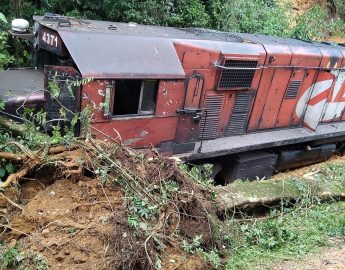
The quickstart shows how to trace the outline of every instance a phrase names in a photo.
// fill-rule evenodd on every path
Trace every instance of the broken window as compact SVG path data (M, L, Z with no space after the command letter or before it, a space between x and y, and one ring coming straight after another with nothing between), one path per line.
M154 114L156 105L156 101L158 85L158 80L116 80L115 89L115 95L114 110L113 114L116 116L129 115L149 115Z

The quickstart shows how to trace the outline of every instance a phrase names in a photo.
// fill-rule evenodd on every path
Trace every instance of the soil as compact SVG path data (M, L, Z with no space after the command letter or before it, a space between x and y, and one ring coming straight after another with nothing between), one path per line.
M297 14L301 14L307 10L311 8L315 5L321 5L325 4L326 0L291 0L291 1L293 4L294 12L295 10Z
M97 181L85 177L77 182L66 179L58 180L44 188L44 183L36 181L29 181L24 183L21 189L18 200L21 204L26 203L22 211L11 211L8 219L9 225L12 229L10 236L5 235L6 241L17 241L21 249L28 253L43 255L49 261L50 269L106 269L113 258L109 257L107 250L112 233L113 227L110 221L112 212L111 208L118 210L120 212L125 210L122 201L121 191L104 188L104 192ZM106 200L104 193L108 195Z
M326 248L322 249L320 253L307 256L306 258L301 261L295 262L290 261L286 261L278 265L273 266L271 270L345 270L345 247L344 240L334 240L334 247Z
M12 229L1 235L0 240L10 246L16 246L27 255L42 255L48 262L51 270L63 269L67 270L90 269L125 269L125 266L119 268L115 267L126 255L128 247L125 242L132 243L131 237L124 228L123 223L127 224L127 209L124 203L122 191L114 185L107 185L103 187L96 179L85 177L78 180L62 179L52 181L45 178L38 180L22 180L20 189L8 188L4 194L8 198L23 206L22 211L9 203L5 200L0 198L0 219L2 216L2 223ZM213 269L198 256L187 256L177 248L169 247L162 254L163 269L175 269L179 270L188 269ZM119 223L117 227L115 223Z

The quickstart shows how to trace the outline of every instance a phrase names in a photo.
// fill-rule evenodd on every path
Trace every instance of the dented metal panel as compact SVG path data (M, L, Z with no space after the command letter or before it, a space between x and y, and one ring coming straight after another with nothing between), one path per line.
M57 32L68 52L67 58L72 59L83 77L92 77L96 79L83 86L82 106L90 105L99 108L104 101L104 92L108 84L115 84L114 92L116 93L116 79L160 79L155 113L151 115L126 115L122 118L115 115L105 118L102 110L94 110L92 125L112 137L120 135L123 142L136 147L147 147L165 144L193 145L198 140L209 139L205 146L209 146L223 136L232 136L231 140L226 138L227 145L217 145L217 149L213 148L209 152L233 151L239 142L232 142L249 136L246 132L259 130L268 137L271 131L261 131L265 129L278 129L302 125L318 129L319 121L337 121L344 116L344 72L336 69L345 66L344 56L345 49L341 50L339 46L258 35L231 33L201 29L182 29L132 24L93 21L68 18L69 26L60 27L56 21L45 21L39 18L38 21L45 27ZM226 73L230 75L222 81L222 71L226 69L226 60L236 63L251 63L253 70L249 71L233 64L230 68L239 68ZM55 46L60 42L51 39L50 33L48 45ZM255 140L260 140L261 136L253 135L251 145L255 145ZM202 84L196 79L195 74L202 78ZM219 82L225 91L219 92ZM254 95L239 98L249 92ZM113 100L115 106L120 100ZM278 140L272 137L270 143ZM292 139L302 138L297 136Z
M36 107L39 108L44 105L44 74L42 70L26 69L21 69L19 70L6 70L0 71L0 100L5 101L6 105L6 112L17 116L17 109L23 105Z

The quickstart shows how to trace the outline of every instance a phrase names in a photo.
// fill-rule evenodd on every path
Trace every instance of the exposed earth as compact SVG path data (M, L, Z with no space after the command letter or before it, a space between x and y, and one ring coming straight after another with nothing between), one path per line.
M126 222L124 212L126 208L121 190L117 190L113 187L109 186L102 187L95 179L85 177L77 181L66 179L57 180L52 184L44 179L23 181L20 192L10 189L4 194L24 206L22 211L11 205L4 199L0 200L0 216L3 220L2 224L7 224L11 229L11 234L2 234L8 247L19 246L28 255L41 256L47 259L51 270L64 269L68 270L105 269L112 269L111 265L117 260L121 260L121 256L126 256L127 250L121 248L121 242L126 242L129 235L124 231L119 235L118 230L122 230L121 226L114 225L114 217L117 223ZM211 269L199 256L186 256L180 250L169 247L163 255L163 269ZM118 252L118 258L113 256ZM114 253L114 249L121 251Z
M296 262L286 261L276 266L272 267L272 270L345 270L345 244L344 240L334 240L334 246L322 249L319 254L308 255L304 260Z

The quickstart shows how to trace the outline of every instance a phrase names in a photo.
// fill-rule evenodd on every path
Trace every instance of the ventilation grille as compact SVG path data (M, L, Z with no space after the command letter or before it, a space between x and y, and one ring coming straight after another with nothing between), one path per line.
M285 99L293 99L297 97L299 90L301 86L302 81L298 80L294 80L296 81L290 81L288 88L286 92Z
M233 113L241 113L246 112L248 111L251 104L252 98L252 92L243 92L237 94L235 104L233 109Z
M207 116L205 112L200 123L199 134L199 139L211 139L216 137L217 135L220 114L222 110L224 95L208 95L206 96L205 105L205 109L207 112Z
M229 70L225 69L223 70L220 78L219 87L220 89L239 88L248 88L251 86L254 75L256 70L246 69L240 69L243 68L257 68L257 61L252 61L230 60L226 60L224 66L226 67L237 68L239 69L233 69Z
M240 92L242 93L238 93L236 99L234 107L232 113L226 132L226 136L239 135L244 134L246 130L247 125L247 121L251 105L253 96L253 92Z

